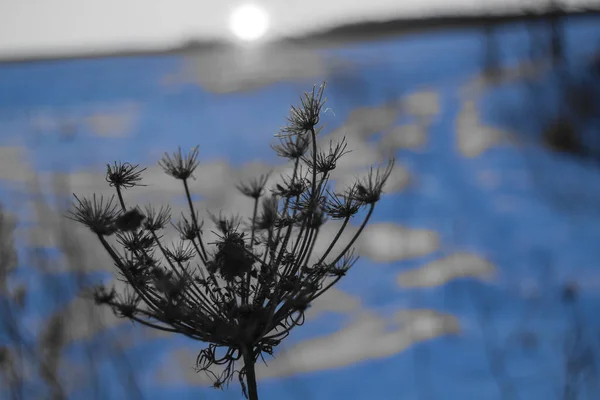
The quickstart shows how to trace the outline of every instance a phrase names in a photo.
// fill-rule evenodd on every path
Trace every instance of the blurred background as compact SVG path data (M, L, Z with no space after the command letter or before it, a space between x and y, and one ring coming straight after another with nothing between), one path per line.
M258 365L260 399L600 399L598 361L600 341L600 13L599 1L536 0L318 1L273 0L202 2L188 0L0 1L0 399L242 399L236 380L228 390L214 390L209 379L192 368L204 344L135 325L92 303L88 288L101 282L119 284L112 261L87 229L63 217L73 194L112 194L104 178L107 163L126 161L146 167L144 186L126 193L131 203L171 204L175 216L185 207L182 190L155 165L164 152L199 145L200 163L192 190L199 209L246 214L252 210L234 186L240 181L284 167L269 146L299 94L326 80L328 101L323 116L322 144L345 136L352 153L341 161L335 185L341 185L393 152L398 160L372 221L357 244L361 259L343 280L309 308L306 325L295 329L266 366ZM324 242L337 231L323 232Z

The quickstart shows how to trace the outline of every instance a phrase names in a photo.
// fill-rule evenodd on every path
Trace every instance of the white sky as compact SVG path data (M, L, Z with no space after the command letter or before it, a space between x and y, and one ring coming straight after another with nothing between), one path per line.
M100 51L162 46L179 42L186 38L228 37L227 20L232 8L246 0L9 0L0 0L0 57L60 52L65 53L95 50ZM549 0L344 0L253 0L269 11L271 22L270 34L272 38L301 33L312 29L351 21L389 19L405 16L424 16L456 12L480 13L494 10L500 12L519 9L526 4L545 5ZM558 0L563 4L573 7L600 3L598 0Z

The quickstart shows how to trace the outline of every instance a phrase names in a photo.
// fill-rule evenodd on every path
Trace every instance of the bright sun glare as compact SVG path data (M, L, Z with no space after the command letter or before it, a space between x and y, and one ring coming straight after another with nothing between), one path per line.
M244 41L253 41L261 38L267 31L269 23L267 14L265 10L257 5L250 4L246 4L235 8L230 17L229 23L229 27L235 36Z

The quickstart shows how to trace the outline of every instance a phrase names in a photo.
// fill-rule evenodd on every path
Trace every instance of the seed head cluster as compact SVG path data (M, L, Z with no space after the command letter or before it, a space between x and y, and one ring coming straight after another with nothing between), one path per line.
M202 222L190 195L190 178L202 172L198 164L198 146L186 153L179 149L175 154L166 154L158 163L165 173L182 182L188 207L178 221L172 221L170 207L131 206L126 203L123 191L141 185L143 170L137 165L116 162L107 165L106 180L117 192L111 197L76 198L68 217L88 226L110 256L127 288L122 294L104 287L97 288L94 295L96 303L110 306L117 315L155 329L181 334L207 344L197 357L197 369L213 376L216 387L221 387L237 376L246 395L246 383L255 385L254 364L265 353L270 355L293 328L304 323L304 314L309 305L344 276L357 259L353 251L353 245L368 222L392 170L393 160L382 170L372 169L368 177L339 193L332 190L329 180L338 160L349 152L345 140L331 144L323 150L318 148L319 119L324 102L325 83L302 96L300 105L292 107L287 123L276 136L279 142L271 148L290 163L292 173L269 185L271 173L238 185L237 189L254 204L254 213L248 219L211 214L210 218L216 227L216 242L206 243ZM342 220L339 230L322 254L313 254L320 232L327 220ZM340 243L343 231L360 214L359 228L347 243ZM166 245L161 232L172 226L179 234L179 243Z

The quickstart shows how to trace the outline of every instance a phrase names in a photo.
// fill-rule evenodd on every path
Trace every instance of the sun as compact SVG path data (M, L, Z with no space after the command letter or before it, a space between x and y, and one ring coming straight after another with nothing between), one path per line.
M264 36L268 29L269 25L269 20L267 12L262 8L253 4L245 4L235 8L232 13L229 20L229 27L232 33L238 38L248 42L257 40Z

